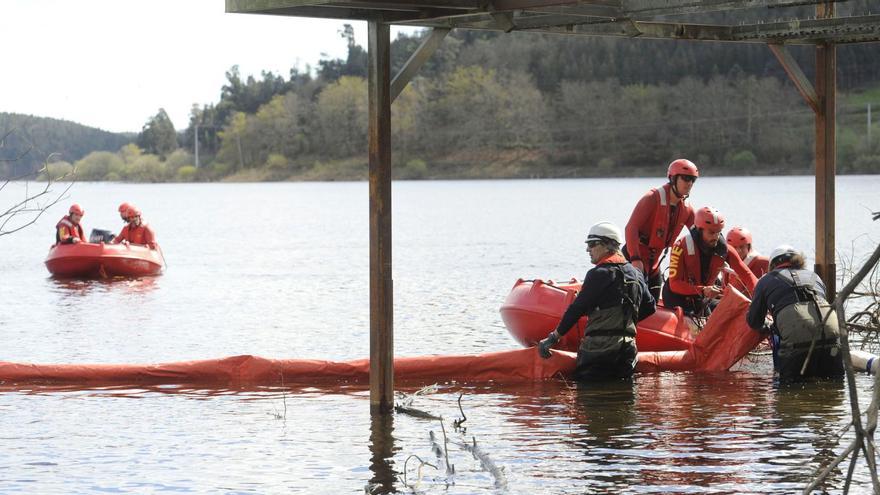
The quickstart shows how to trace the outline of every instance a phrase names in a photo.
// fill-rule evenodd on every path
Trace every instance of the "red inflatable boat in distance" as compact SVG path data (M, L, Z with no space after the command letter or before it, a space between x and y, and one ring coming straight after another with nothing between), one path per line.
M500 310L501 316L507 329L517 342L526 347L534 346L556 328L565 311L574 300L582 285L575 278L561 284L550 281L518 279L512 288ZM656 312L652 315L638 323L637 329L636 344L639 351L667 351L686 350L693 344L695 335L691 328L697 328L689 319L683 316L681 308L669 309L658 305ZM587 321L587 317L581 317L576 324L561 339L555 348L567 351L576 352L583 336Z
M85 278L136 277L156 275L160 274L165 264L161 249L151 249L145 246L125 244L87 243L57 244L51 248L45 262L47 268L53 276L61 278Z

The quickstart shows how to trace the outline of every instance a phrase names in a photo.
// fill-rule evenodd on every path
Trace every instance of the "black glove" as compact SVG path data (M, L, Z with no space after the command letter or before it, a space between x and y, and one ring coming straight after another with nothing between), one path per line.
M544 339L539 342L538 346L538 350L539 354L542 358L547 359L551 357L550 349L559 341L559 334L554 330Z

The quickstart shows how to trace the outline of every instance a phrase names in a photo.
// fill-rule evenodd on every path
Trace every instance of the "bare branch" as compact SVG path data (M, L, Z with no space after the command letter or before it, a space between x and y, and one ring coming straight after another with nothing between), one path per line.
M5 179L0 188L0 192L13 180L19 180L43 174L46 176L46 183L36 193L31 193L26 181L25 186L25 194L22 200L15 202L0 214L0 237L17 232L35 223L45 211L67 197L67 194L73 186L76 170L74 169L69 172L57 177L53 177L49 169L49 161L58 154L52 153L47 158L43 167L38 172L26 174L12 179ZM55 194L52 189L53 183L67 179L69 181L64 189L59 193ZM21 223L11 228L7 227L13 220L22 216L26 217ZM44 198L48 198L44 203L39 201Z

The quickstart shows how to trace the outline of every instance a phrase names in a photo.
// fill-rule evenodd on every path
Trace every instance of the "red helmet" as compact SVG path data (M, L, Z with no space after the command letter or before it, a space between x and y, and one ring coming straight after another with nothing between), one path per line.
M76 214L82 216L84 215L84 210L81 206L77 204L72 204L69 210L69 214Z
M133 205L129 205L129 206L125 213L125 217L129 219L141 216L141 212L137 207Z
M119 213L124 215L126 211L132 207L129 203L125 202L121 204L120 204L118 208Z
M726 234L726 243L736 248L752 244L752 236L749 230L742 227L734 227Z
M677 159L669 164L667 176L671 178L677 175L682 175L699 177L699 172L697 166L692 162L686 159Z
M717 209L708 206L698 209L695 216L695 227L702 229L706 229L712 232L719 232L723 230L724 222L724 218Z

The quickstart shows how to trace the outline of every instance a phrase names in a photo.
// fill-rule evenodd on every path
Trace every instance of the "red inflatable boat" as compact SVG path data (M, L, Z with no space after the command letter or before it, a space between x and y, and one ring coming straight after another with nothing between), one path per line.
M500 310L502 319L511 335L526 348L535 345L556 327L566 309L574 300L582 284L573 279L564 283L555 283L551 281L534 280L530 281L519 279L512 288ZM656 313L638 323L636 343L639 352L686 350L693 343L697 327L691 319L683 316L680 307L672 310L658 305ZM587 317L582 317L575 326L565 334L555 348L575 352L582 338L586 325Z
M165 261L160 249L151 249L144 246L134 245L95 243L78 243L76 244L59 244L52 247L45 261L47 268L53 276L65 278L104 278L120 276L127 277L137 277L161 274Z

